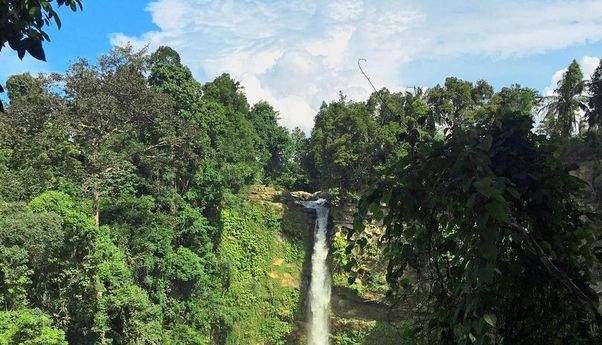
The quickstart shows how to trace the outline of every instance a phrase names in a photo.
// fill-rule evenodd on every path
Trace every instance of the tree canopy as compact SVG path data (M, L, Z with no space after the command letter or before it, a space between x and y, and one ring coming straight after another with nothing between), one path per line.
M397 91L382 88L363 100L351 100L344 95L319 107L310 137L298 127L291 131L280 124L280 112L265 100L250 104L240 83L227 73L200 83L173 48L161 47L153 52L117 46L94 62L78 59L64 73L13 75L7 80L8 105L0 120L0 344L289 344L301 338L312 219L309 212L294 205L293 195L309 199L309 193L286 193L293 190L322 191L335 216L331 240L333 280L348 303L362 303L394 315L380 315L371 335L348 323L333 329L333 344L371 344L380 341L409 344L600 344L601 311L596 290L600 232L599 204L586 193L602 191L600 100L602 63L588 82L573 60L552 97L543 97L533 89L516 84L496 90L484 80L473 82L449 76L441 85ZM55 14L32 11L30 15L55 20ZM582 114L587 120L588 131L577 130ZM540 128L533 127L540 112L547 114ZM584 171L568 164L586 162ZM41 11L52 3L40 1ZM353 229L350 222L357 205ZM343 328L352 336L340 335Z

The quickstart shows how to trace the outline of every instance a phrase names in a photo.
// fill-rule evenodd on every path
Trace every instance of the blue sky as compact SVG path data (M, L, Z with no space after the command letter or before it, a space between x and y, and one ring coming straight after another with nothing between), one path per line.
M602 52L602 0L413 0L391 1L367 0L129 0L84 0L84 12L74 14L67 10L62 11L63 30L49 29L52 42L45 45L48 63L27 58L20 62L8 48L0 52L0 78L27 70L34 72L61 72L78 57L93 59L115 44L149 45L151 50L163 44L174 47L199 80L206 81L225 71L243 83L250 101L267 100L281 111L281 123L291 128L299 126L306 130L311 128L314 116L322 100L335 100L340 90L356 101L363 99L372 91L357 69L357 59L365 58L364 68L377 86L397 90L413 86L432 86L452 75L473 81L484 78L497 88L516 82L549 93L571 59L578 59L587 75L595 67Z

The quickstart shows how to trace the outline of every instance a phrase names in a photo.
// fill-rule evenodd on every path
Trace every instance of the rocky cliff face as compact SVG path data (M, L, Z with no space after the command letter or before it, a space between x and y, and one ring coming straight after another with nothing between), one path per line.
M352 256L358 260L355 269L358 274L354 283L350 284L348 280L349 274L343 270L342 266L346 260L345 247L351 242L347 238L348 231L352 229L357 206L356 202L350 201L331 207L331 222L333 287L331 305L331 319L333 344L398 344L399 336L396 324L401 321L403 314L400 310L393 309L386 301L385 294L387 288L385 280L386 263L382 255L382 250L377 241L384 229L377 224L371 224L366 227L365 231L371 239L363 250L354 249Z
M347 275L342 270L336 253L332 253L336 248L336 240L344 237L347 231L353 227L353 221L357 206L354 202L336 206L330 205L329 234L331 244L331 257L333 276L333 284L331 304L331 332L332 344L388 344L389 339L394 343L398 336L393 325L400 315L384 302L384 290L376 289L370 282L360 281L350 286L347 282ZM280 191L264 186L254 186L247 199L251 202L268 204L279 211L278 217L282 223L281 228L285 230L280 235L282 241L288 241L286 229L294 229L305 241L305 257L299 283L302 311L296 315L293 330L287 343L292 344L306 344L306 321L308 303L307 292L309 288L311 269L310 265L313 245L313 235L315 220L315 211L304 207L298 202L326 197L320 193L309 193L301 191L292 192ZM380 275L384 277L384 262L375 258L368 260L375 253L369 253L360 264L365 269L372 272L374 276ZM383 230L373 225L370 229L376 233Z

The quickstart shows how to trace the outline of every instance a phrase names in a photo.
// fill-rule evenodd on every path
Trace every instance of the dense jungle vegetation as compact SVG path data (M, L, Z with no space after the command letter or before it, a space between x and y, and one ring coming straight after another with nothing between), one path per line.
M65 73L33 76L24 72L5 81L8 101L0 117L0 344L294 344L295 321L304 319L299 280L305 257L306 227L300 219L283 217L275 206L247 201L251 185L270 185L282 190L327 191L332 207L360 201L354 229L333 235L333 259L353 287L370 279L364 262L382 260L386 265L386 286L375 286L389 305L404 306L402 321L379 328L396 328L398 339L361 338L354 330L333 337L334 344L380 343L425 344L599 344L601 316L594 272L600 253L599 194L601 189L602 63L593 76L584 76L573 60L553 96L544 98L535 90L515 84L496 91L485 81L470 82L451 77L435 87L394 92L382 88L364 101L349 101L345 96L321 106L309 138L299 129L290 131L278 124L278 111L265 102L249 105L241 85L226 73L205 84L196 81L175 50L164 46L152 53L117 47L95 62L78 60ZM576 162L597 161L595 178L587 182L570 174ZM382 220L385 232L366 232L366 226Z

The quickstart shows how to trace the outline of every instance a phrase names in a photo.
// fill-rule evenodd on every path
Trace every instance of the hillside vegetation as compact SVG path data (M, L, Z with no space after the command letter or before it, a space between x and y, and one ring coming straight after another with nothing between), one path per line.
M198 82L173 49L164 46L152 53L117 47L94 62L79 59L63 73L13 75L5 84L9 102L0 116L0 344L305 344L306 297L313 214L293 202L310 194L289 191L321 191L331 209L331 268L333 275L331 338L333 344L476 344L600 344L602 316L597 292L600 224L602 97L602 64L586 83L576 61L569 66L552 97L543 97L534 90L516 84L495 91L486 81L469 82L452 77L431 88L397 92L381 89L362 102L345 97L321 105L309 138L299 128L290 131L278 124L278 111L265 101L250 105L240 84L225 73L206 83Z

